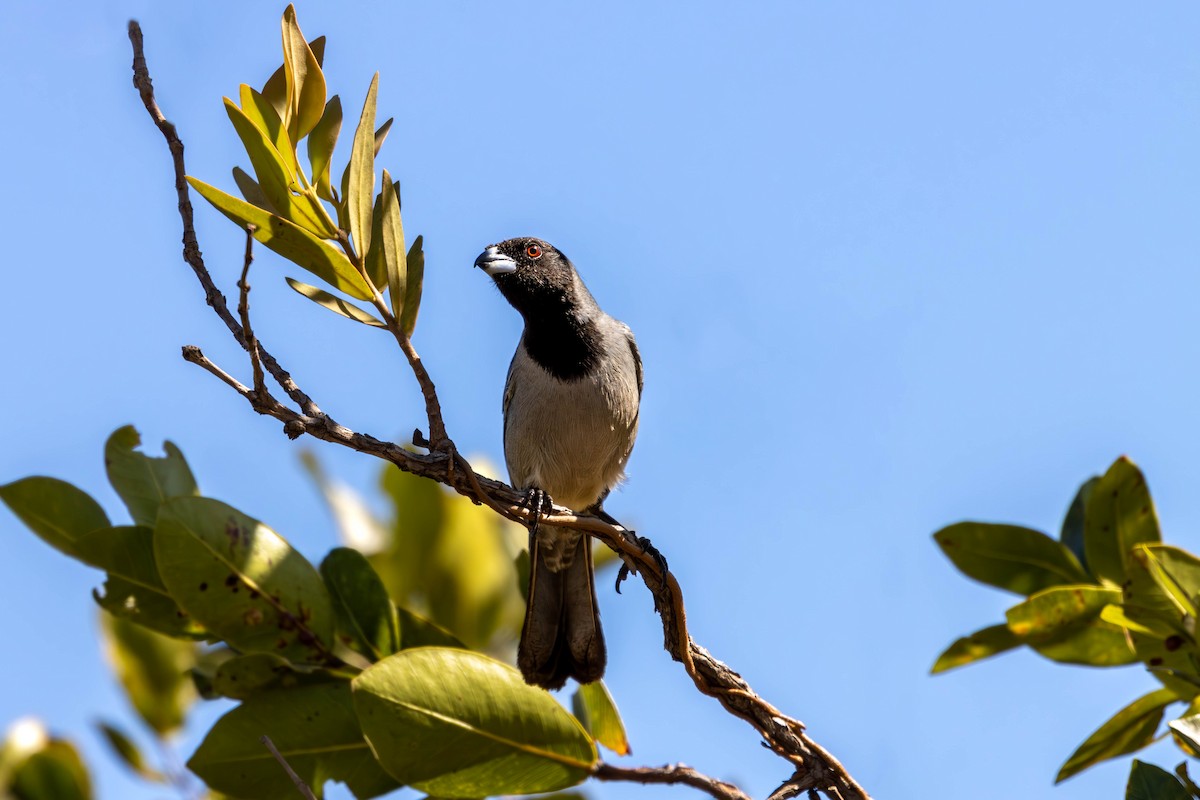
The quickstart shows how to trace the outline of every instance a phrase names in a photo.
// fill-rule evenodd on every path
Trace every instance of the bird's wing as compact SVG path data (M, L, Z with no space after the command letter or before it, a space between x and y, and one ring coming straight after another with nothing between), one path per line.
M631 329L622 322L621 327L628 343L634 361L639 400L640 400L643 388L643 367L639 349Z

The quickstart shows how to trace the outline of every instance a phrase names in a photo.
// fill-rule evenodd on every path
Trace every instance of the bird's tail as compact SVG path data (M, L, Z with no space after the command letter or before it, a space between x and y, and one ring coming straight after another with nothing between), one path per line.
M583 684L602 678L606 664L606 648L600 623L594 583L594 569L590 551L590 538L580 534L573 546L573 555L561 561L566 564L557 572L550 569L544 545L539 545L537 533L530 535L530 580L528 604L518 651L518 665L526 681L550 689L561 688L570 677Z

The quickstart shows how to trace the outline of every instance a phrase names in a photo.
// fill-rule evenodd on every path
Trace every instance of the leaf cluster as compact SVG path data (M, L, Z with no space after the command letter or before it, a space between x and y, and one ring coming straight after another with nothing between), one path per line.
M224 98L225 111L244 147L253 175L236 166L232 175L241 199L190 175L187 182L214 207L270 249L320 279L337 294L289 277L286 282L297 292L333 312L369 326L391 329L398 337L411 338L415 328L423 285L424 259L422 236L407 247L401 215L400 186L384 168L378 194L375 161L394 121L390 118L376 128L378 73L373 77L354 133L349 158L336 188L331 181L331 165L344 118L340 96L329 97L323 72L325 37L306 41L290 4L282 17L283 63L258 91L246 83L240 86L237 101ZM376 313L363 309L352 300L371 301ZM302 141L306 144L308 173L299 154Z
M180 730L195 699L232 699L239 704L215 723L186 764L217 796L261 800L292 797L296 788L260 740L267 735L303 780L319 794L327 781L344 782L358 799L377 797L406 785L446 798L559 790L585 781L597 763L596 740L623 754L629 748L611 696L599 685L580 688L573 715L544 691L526 685L514 667L479 650L508 654L520 619L517 565L496 517L435 485L388 469L381 482L394 513L383 523L309 461L344 530L356 519L377 535L369 554L339 546L315 566L269 526L224 503L202 495L184 455L168 441L160 458L144 454L135 428L114 431L104 448L108 478L134 523L116 526L96 500L70 483L47 477L30 477L0 486L0 499L41 539L79 561L106 572L103 590L97 592L108 659L143 724L160 740ZM150 764L131 735L105 721L100 732L125 765L149 782L173 783L165 768ZM57 744L35 769L62 773L68 751ZM26 794L29 798L90 796L85 794Z
M939 673L1024 646L1055 662L1103 667L1143 664L1162 686L1125 706L1086 739L1064 763L1056 778L1060 782L1101 761L1135 752L1155 741L1168 706L1185 703L1184 711L1168 727L1178 746L1193 758L1200 752L1200 648L1196 636L1196 621L1200 613L1200 557L1163 543L1154 505L1144 476L1134 463L1122 456L1102 475L1085 480L1072 500L1057 539L1029 527L964 521L935 532L935 542L961 573L981 582L1025 597L1006 612L1004 621L955 640L937 659L932 672ZM1135 761L1128 797L1167 797L1176 795L1135 793L1134 787L1160 780L1150 774L1158 768ZM1191 797L1183 781L1163 772L1185 797Z

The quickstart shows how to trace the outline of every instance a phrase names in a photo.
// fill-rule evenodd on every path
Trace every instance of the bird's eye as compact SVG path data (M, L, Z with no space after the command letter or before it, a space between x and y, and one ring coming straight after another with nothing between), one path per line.
M530 258L537 259L542 255L542 249L537 244L529 244L526 248L525 252Z

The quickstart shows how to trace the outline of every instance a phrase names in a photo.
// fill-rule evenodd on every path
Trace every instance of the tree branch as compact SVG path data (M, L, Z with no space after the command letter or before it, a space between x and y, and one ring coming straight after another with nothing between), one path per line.
M775 793L792 786L814 790L839 800L871 800L867 793L832 755L806 735L805 726L756 694L743 678L692 640L688 633L682 592L674 576L623 526L555 505L552 514L541 517L540 524L560 526L587 533L617 552L649 589L662 620L665 649L681 663L699 691L718 700L726 710L750 724L771 750L794 765L795 775ZM414 432L414 443L431 449L424 455L342 426L323 412L259 342L256 348L264 367L302 410L300 414L269 396L260 396L211 362L195 346L184 347L184 357L215 375L249 401L256 412L282 421L290 439L305 434L389 461L402 470L442 483L477 503L485 504L506 518L528 525L531 513L522 505L523 495L505 483L476 474L467 461L451 447L444 430L437 430L442 417L433 384L419 359L405 349L426 398L432 443ZM205 290L206 300L242 347L253 353L242 326L232 315L204 264L194 231L193 214L184 175L183 146L173 125L164 117L155 100L138 23L131 21L128 29L134 52L134 83L147 110L168 143L173 159L184 243L183 255Z
M627 781L645 784L684 784L700 790L718 800L750 800L749 796L744 793L734 785L708 777L683 764L667 765L660 767L623 768L600 761L591 776L602 781Z
M292 781L302 796L308 800L317 800L311 789L307 785L295 772L273 743L269 736L263 735L260 740L274 757Z

